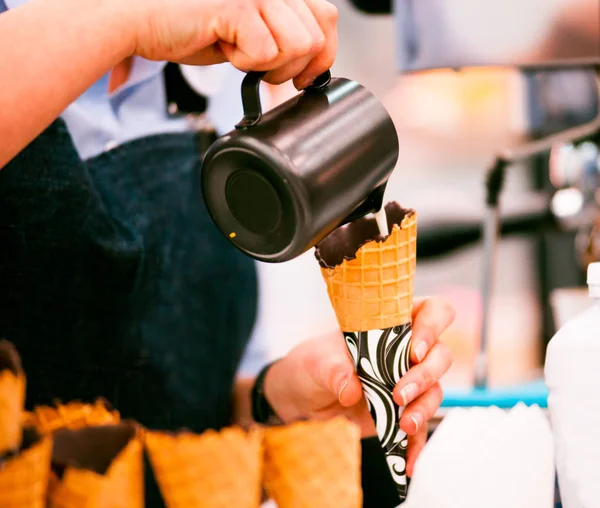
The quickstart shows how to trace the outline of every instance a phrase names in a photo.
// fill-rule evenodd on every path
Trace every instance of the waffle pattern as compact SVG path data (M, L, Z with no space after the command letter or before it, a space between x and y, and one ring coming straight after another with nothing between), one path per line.
M67 468L64 473L61 479L53 476L50 481L48 497L48 508L90 508L93 506L97 506L94 502L99 496L104 484L103 477L94 472L82 469L71 468Z
M25 394L25 379L24 375L15 375L11 370L4 370L0 372L0 454L10 451L16 450L20 447L22 435L21 420L20 416L23 410Z
M260 483L262 472L262 432L257 430L247 433L237 428L228 428L220 432L208 431L201 435L186 433L172 435L155 432L146 432L146 445L154 472L167 508L259 508L261 499Z
M338 418L328 421L302 422L284 427L265 429L265 449L264 484L267 492L280 508L358 508L362 507L360 432L359 428L344 418Z
M411 322L414 286L414 274L416 266L416 249L417 219L416 212L406 216L400 225L394 225L388 238L384 242L370 241L357 250L355 259L345 260L339 265L333 268L320 268L328 289L328 293L342 331L355 332L383 329Z
M58 404L54 407L44 406L39 406L34 409L33 413L26 413L24 417L26 424L35 426L39 432L43 434L50 433L62 428L66 428L74 430L81 428L90 426L111 425L120 423L120 412L107 409L105 402L100 398L93 404L86 404L79 402L71 402L66 405Z
M44 508L46 504L46 495L49 477L52 446L51 438L46 437L19 455L9 460L0 467L0 507L5 508Z
M135 436L126 446L113 461L105 475L100 475L94 472L76 468L67 468L60 480L54 478L49 489L48 504L50 508L144 508L143 459L143 449L141 439Z

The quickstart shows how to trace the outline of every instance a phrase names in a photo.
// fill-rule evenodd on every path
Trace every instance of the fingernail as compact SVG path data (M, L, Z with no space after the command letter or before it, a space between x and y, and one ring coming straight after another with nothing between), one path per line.
M418 431L418 430L423 423L423 417L420 413L416 412L418 413L413 413L413 415L411 415L411 420L414 422L415 426L415 432Z
M414 383L410 383L400 390L400 395L403 402L403 406L407 406L416 396L418 389L417 385Z
M348 381L346 379L342 385L339 391L338 398L338 399L341 403L341 397L343 392L347 386L348 385Z
M301 91L302 90L306 88L313 83L315 78L311 77L303 77L298 80L298 87Z
M415 345L414 350L416 358L419 363L424 359L428 351L427 344L424 342L420 342Z

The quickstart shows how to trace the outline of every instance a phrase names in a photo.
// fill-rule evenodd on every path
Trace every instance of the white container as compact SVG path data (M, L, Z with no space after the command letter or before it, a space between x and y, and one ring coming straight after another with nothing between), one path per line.
M563 508L590 508L600 506L600 301L600 263L593 263L588 266L589 297L592 301L590 308L571 319L561 328L550 342L547 350L545 377L549 392L548 403L554 439L556 463Z

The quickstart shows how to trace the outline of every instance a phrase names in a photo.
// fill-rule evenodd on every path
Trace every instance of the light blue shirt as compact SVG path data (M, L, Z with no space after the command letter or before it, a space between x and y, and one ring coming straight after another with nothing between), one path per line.
M81 158L85 160L137 138L160 134L186 131L191 127L187 118L174 118L168 115L165 90L162 72L166 63L150 61L135 56L128 81L112 94L108 93L108 73L93 85L62 113L61 117L65 122ZM184 75L192 87L210 99L207 115L220 133L230 131L243 114L240 96L240 87L243 74L228 64L200 68L182 67ZM239 370L241 375L256 375L262 366L268 361L267 346L260 338L262 334L255 329ZM28 0L0 0L0 13L23 4Z

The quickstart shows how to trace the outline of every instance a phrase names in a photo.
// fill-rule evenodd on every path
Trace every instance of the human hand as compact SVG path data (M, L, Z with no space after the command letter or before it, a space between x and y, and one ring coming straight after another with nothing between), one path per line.
M375 428L364 399L361 385L341 334L336 332L323 337L314 338L299 345L285 357L270 368L265 380L265 394L276 413L286 422L304 418L327 419L336 416L345 416L360 426L364 437L375 435ZM414 464L427 439L427 422L435 413L441 404L443 396L439 381L451 365L451 354L449 348L438 340L442 332L450 325L454 318L454 312L451 306L442 300L431 298L414 302L411 359L413 366L394 388L393 396L396 403L405 408L400 420L400 426L408 435L407 475L411 476Z
M151 60L165 60L194 65L208 65L228 61L241 71L269 71L264 80L277 85L293 78L297 89L305 88L317 77L332 66L337 49L337 8L325 0L139 0L135 4L137 20L135 54Z

